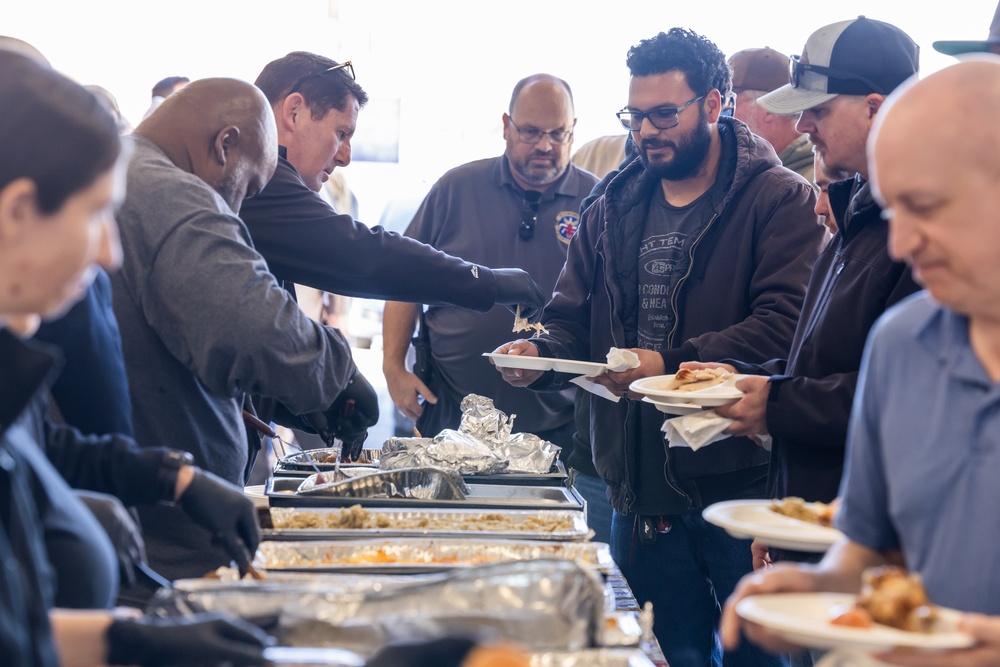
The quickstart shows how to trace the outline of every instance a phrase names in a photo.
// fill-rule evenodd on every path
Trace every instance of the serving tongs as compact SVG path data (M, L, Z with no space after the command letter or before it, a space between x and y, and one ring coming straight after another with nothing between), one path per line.
M267 423L261 420L245 408L242 413L244 421L256 431L262 435L269 438L280 446L282 459L288 455L288 450L292 445L284 441L275 430ZM296 446L298 450L313 469L318 474L325 477L309 450ZM334 481L339 478L340 455L338 453L333 474Z

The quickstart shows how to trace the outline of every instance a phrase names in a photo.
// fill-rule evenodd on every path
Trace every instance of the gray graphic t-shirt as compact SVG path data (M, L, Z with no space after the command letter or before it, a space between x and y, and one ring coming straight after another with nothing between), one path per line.
M674 324L674 313L669 299L677 283L687 272L690 261L689 246L694 237L712 214L710 197L704 195L685 207L675 207L666 202L661 192L652 198L639 250L639 296L638 347L651 350L663 348L668 335Z

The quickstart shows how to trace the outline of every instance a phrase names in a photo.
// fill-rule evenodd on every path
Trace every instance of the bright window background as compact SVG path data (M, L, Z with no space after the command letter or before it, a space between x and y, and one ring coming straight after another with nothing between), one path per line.
M443 171L470 160L499 154L503 149L501 117L515 81L528 74L543 71L564 77L574 89L577 113L576 147L595 137L621 131L613 114L625 104L627 91L626 53L631 44L673 26L686 26L712 39L726 53L765 44L787 54L800 52L807 37L817 27L862 14L899 25L921 46L921 66L926 73L954 61L931 49L935 39L980 39L986 36L995 5L991 0L952 0L947 3L916 3L909 0L839 0L833 3L792 0L678 2L671 0L504 0L498 3L475 0L175 0L159 3L130 0L1 0L0 33L19 37L37 46L57 68L82 83L99 84L112 91L129 121L137 124L148 105L151 85L165 76L230 76L252 81L267 62L292 50L307 50L354 63L358 79L373 99L399 100L399 164L354 162L343 174L359 199L361 220L374 225L388 199L421 196ZM381 129L361 111L359 132L377 134Z
M787 54L799 54L810 32L824 25L862 15L896 24L921 46L921 70L928 73L955 61L932 50L935 39L985 39L995 6L992 0L954 0L944 3L903 0L839 0L835 2L804 2L800 0L718 0L714 2L663 0L422 0L173 0L164 3L141 0L0 0L0 34L20 37L40 49L55 67L83 84L99 84L114 93L128 121L137 124L150 103L150 87L162 77L181 75L194 79L223 75L253 81L266 63L293 50L306 50L353 62L359 81L374 101L359 117L359 139L398 134L398 163L354 161L343 174L359 200L360 220L375 225L389 203L397 210L410 211L443 171L471 160L500 154L504 148L501 118L516 80L534 72L548 72L568 80L574 92L577 116L575 146L602 135L624 133L613 114L627 102L628 73L624 63L628 47L669 27L685 26L709 37L727 54L749 47L769 46ZM355 350L355 360L380 393L382 418L366 444L377 448L393 431L393 410L380 369L382 356L376 348ZM381 304L356 299L351 311L350 335L378 336ZM395 120L394 105L398 105L398 128L386 127Z

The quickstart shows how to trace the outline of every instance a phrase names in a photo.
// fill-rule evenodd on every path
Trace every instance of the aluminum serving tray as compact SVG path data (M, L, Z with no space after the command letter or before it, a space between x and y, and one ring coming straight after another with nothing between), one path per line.
M585 649L577 651L563 651L535 653L530 656L530 667L654 667L654 663L639 649L596 648L598 649Z
M364 507L425 508L508 509L539 509L582 510L585 506L583 500L574 489L563 486L525 486L511 485L469 484L470 491L465 500L441 500L410 498L360 498L319 495L301 495L296 492L303 478L270 477L266 482L265 493L271 506L316 507L344 507L359 504Z
M560 542L472 539L435 539L398 538L390 540L380 539L374 540L287 542L270 541L261 543L259 548L265 559L268 571L357 572L396 574L433 572L510 561L531 561L548 558L573 560L602 572L608 572L615 567L608 544L593 542Z
M489 475L462 475L463 479L468 483L518 485L558 486L567 484L568 474L564 464L557 460L550 472L543 474L518 472L504 473ZM280 477L307 477L315 472L314 468L308 464L279 460L274 469L274 475ZM355 468L370 471L373 465L377 466L377 456L372 462L364 463L342 464L341 469L346 471ZM319 469L325 472L334 470L334 464L322 463L316 463Z
M511 528L507 530L491 530L476 527L476 519L486 513L481 510L446 510L440 509L400 510L371 508L366 510L372 517L390 523L385 528L294 528L287 525L302 514L318 515L319 520L325 524L324 515L332 515L335 520L344 510L328 508L307 509L284 507L270 509L272 522L277 528L262 530L264 540L291 540L295 541L357 539L376 537L473 537L484 536L500 539L532 540L584 541L593 536L582 512L573 510L505 510L502 515L510 523L523 525L534 519L563 522L570 525L567 529L551 531ZM422 520L432 520L435 524L446 521L455 528L433 528L408 527Z

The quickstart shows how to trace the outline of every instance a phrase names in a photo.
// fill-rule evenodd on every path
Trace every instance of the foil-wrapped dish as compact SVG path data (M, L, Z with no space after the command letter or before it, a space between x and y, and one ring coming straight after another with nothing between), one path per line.
M470 567L490 563L552 559L570 560L599 571L608 571L614 567L608 544L592 542L556 542L451 538L446 539L398 538L390 539L291 542L269 541L261 543L260 549L269 571L282 571L348 572L362 570L388 573L421 572Z
M439 509L407 510L364 508L360 504L342 509L271 508L270 513L273 529L263 530L264 539L277 540L353 539L375 536L382 537L454 537L484 535L498 539L530 539L576 541L589 539L592 534L581 511L509 510L501 512L487 512L479 510L443 510Z
M547 474L552 470L560 450L558 446L532 434L512 432L515 415L507 415L495 407L491 399L470 393L461 401L462 416L458 430L446 429L433 438L390 438L383 445L379 459L380 468L391 469L427 465L457 470L464 475L495 475L507 473Z
M570 560L535 560L490 565L433 574L386 579L377 576L353 577L338 585L333 577L298 583L240 582L236 585L218 582L186 580L178 582L173 589L161 589L150 603L149 612L161 616L187 615L203 611L223 610L246 618L275 618L268 630L284 646L307 647L336 647L368 656L389 642L456 634L513 640L536 652L575 651L595 647L608 607L604 584L594 572Z

